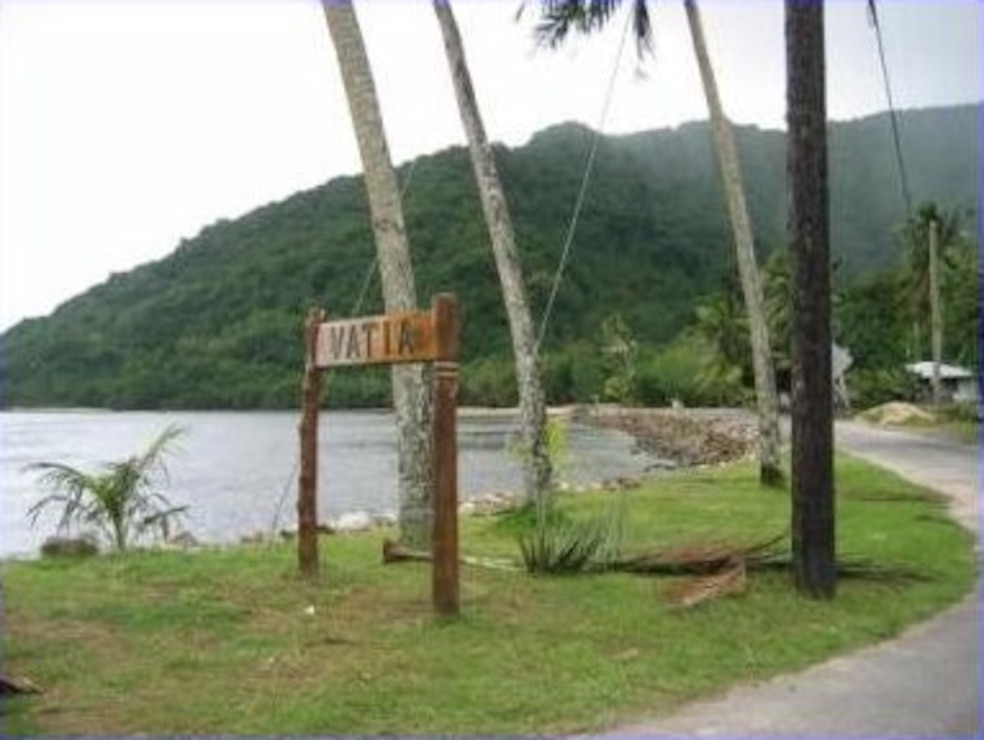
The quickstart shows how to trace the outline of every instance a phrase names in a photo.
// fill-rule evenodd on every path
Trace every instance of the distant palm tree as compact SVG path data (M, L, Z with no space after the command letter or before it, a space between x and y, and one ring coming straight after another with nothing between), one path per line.
M168 538L172 521L186 511L187 506L173 506L166 497L154 490L159 479L167 480L167 470L164 458L170 445L184 430L171 425L161 433L142 454L121 461L106 463L102 473L87 473L66 464L55 462L40 462L29 465L27 469L42 472L38 482L54 491L29 509L28 513L33 526L42 511L52 505L61 505L61 515L57 530L64 531L73 524L81 527L93 527L119 551L125 551L132 542L148 531L156 531L164 540Z
M769 330L774 366L777 377L785 377L785 383L777 382L777 388L782 387L788 392L788 378L791 361L791 333L792 327L791 292L791 268L789 251L785 249L774 249L764 267L763 282L763 294L766 314Z
M748 325L747 318L742 312L740 302L734 290L730 288L713 296L696 307L695 311L696 319L694 327L698 333L714 351L714 360L708 366L711 375L721 378L742 376L748 363Z
M776 384L761 284L735 142L731 126L724 114L703 31L696 0L684 1L709 113L714 147L717 156L731 224L748 325L759 425L759 450L760 478L764 484L779 485L783 478L780 461L780 438ZM619 0L544 0L541 6L541 22L536 29L537 37L551 48L560 45L571 31L589 34L602 28L623 3ZM646 0L632 0L632 23L639 53L652 47L652 29Z
M962 239L962 220L960 212L956 210L947 211L934 202L924 202L907 220L903 228L904 239L906 243L908 270L914 317L914 328L917 359L922 359L922 322L928 318L930 326L931 347L934 372L932 385L934 402L939 403L941 399L939 368L942 362L943 332L941 265L952 266L951 254Z
M458 27L448 0L434 0L433 4L442 32L460 114L467 136L473 167L498 273L512 340L519 401L525 495L530 502L547 494L550 489L553 471L547 447L547 414L541 380L537 344L520 260L506 198L497 170L492 148L487 138L475 95Z

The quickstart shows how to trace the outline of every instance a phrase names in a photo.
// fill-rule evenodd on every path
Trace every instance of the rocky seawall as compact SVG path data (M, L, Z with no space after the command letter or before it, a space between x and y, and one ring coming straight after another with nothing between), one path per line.
M580 422L620 430L632 435L641 450L667 462L666 467L690 467L722 464L746 458L754 454L758 438L756 420L752 413L741 409L637 408L605 406L579 408L573 412L573 418Z

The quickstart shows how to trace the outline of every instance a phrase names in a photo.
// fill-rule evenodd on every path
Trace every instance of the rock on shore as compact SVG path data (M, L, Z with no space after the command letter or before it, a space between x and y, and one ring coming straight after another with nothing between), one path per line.
M623 431L632 435L641 449L657 457L674 461L678 466L715 465L742 459L754 453L758 437L755 418L752 414L730 409L627 408L605 406L588 410L577 415L578 421Z

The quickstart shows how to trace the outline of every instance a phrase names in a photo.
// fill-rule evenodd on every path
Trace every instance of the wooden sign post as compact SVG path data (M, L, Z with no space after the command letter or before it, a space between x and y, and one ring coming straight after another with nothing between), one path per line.
M315 576L319 571L317 537L317 456L319 432L318 427L322 380L321 372L316 363L318 328L325 318L324 311L313 309L309 312L305 327L305 365L301 390L302 416L299 428L300 444L300 457L297 506L298 530L298 563L301 574L305 576Z
M320 400L320 370L332 367L378 364L434 362L433 479L434 522L432 536L433 573L432 596L434 607L441 615L456 615L459 610L457 509L457 442L456 427L459 326L457 303L452 295L442 294L434 297L431 312L406 312L328 322L323 312L311 311L306 326L306 357L302 391L302 418L299 430L301 450L298 495L298 562L301 574L314 575L318 570L316 491L317 487L317 435Z
M434 607L440 615L455 615L459 612L457 464L457 403L459 330L456 301L449 295L438 295L433 299L432 312L437 348L434 370L433 446L434 515L432 545L432 596Z

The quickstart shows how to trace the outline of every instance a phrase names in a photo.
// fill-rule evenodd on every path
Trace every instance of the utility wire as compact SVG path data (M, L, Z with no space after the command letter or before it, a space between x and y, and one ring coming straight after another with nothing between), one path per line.
M560 283L567 265L597 152L613 96L614 86L631 23L631 14L627 14L627 18L615 58L602 108L587 159L569 224L558 267L555 273L547 303L542 316L535 351L538 355L551 317Z
M883 37L876 6L875 0L868 0L868 13L869 23L874 29L877 41L877 46L884 86L889 109L891 126L897 163L900 179L900 183L907 216L912 214L912 204L901 144L901 139L897 111L894 103L884 49Z
M364 277L360 291L350 313L351 316L358 316L361 310L375 275L378 264L378 254L376 254L371 261ZM402 204L411 183L419 157L412 159L406 176L400 190L400 200Z

